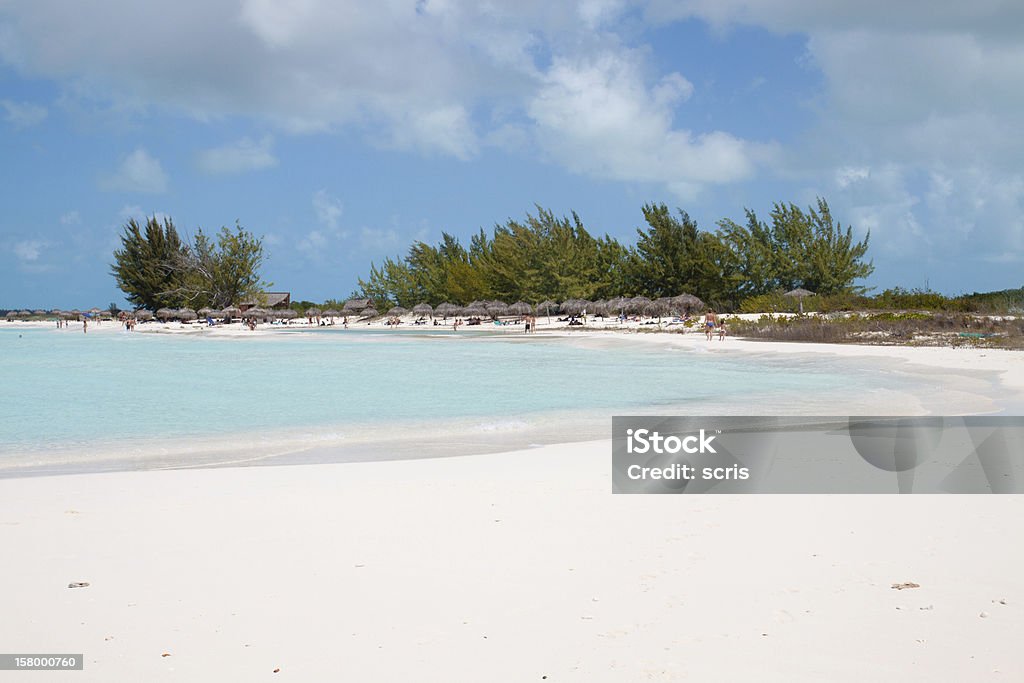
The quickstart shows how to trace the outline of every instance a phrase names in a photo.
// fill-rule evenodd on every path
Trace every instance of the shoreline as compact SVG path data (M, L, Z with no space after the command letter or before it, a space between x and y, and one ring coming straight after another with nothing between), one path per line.
M0 637L10 652L63 652L84 654L85 669L72 675L38 674L40 680L374 680L617 681L634 680L757 680L789 682L1017 678L1024 676L1017 635L1024 629L1024 546L1007 540L1024 535L1024 496L1001 495L947 496L851 495L612 495L610 437L601 439L422 458L326 461L315 447L245 465L237 461L169 468L0 477L0 539L11 560L0 564L0 583L10 587ZM734 340L719 343L678 335L543 332L536 339L582 345L666 345L682 354L828 356L849 363L887 363L894 371L929 373L949 407L952 386L1003 401L1019 395L1023 354L1008 360L990 351L880 347L873 357L858 348ZM500 447L514 445L507 434L484 435ZM892 590L909 581L918 589Z
M639 410L542 411L525 419L482 416L451 420L425 430L415 422L389 429L383 437L374 426L340 425L311 426L274 431L258 438L231 433L182 440L134 439L129 445L94 443L82 450L80 446L16 453L0 471L0 479L118 471L238 467L444 457L512 451L554 444L570 444L602 436L612 414L695 414L695 404ZM496 330L470 336L460 332L458 337L486 343L493 338L521 343L563 343L594 348L626 346L749 359L834 358L855 368L864 363L878 371L905 375L920 386L915 393L892 392L849 403L850 409L815 411L809 406L765 406L758 411L762 414L853 415L897 415L1024 414L1024 353L989 349L835 345L735 339L707 342L700 333L686 335L574 329L547 330L533 336ZM188 325L150 328L144 334L165 334L253 340L297 336L361 335L362 330L330 330L295 326L258 328L255 333L241 329L215 330L189 329ZM105 324L89 334L127 334L116 324ZM408 338L419 330L394 331L395 337ZM51 331L57 334L77 334L74 329ZM924 383L936 387L932 393L925 390ZM377 330L370 330L383 337L394 336Z

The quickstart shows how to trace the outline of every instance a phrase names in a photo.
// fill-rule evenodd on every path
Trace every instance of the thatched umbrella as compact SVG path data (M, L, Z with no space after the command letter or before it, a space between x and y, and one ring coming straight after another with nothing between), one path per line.
M626 310L633 313L643 314L645 307L652 303L652 300L643 296L639 296L628 300L626 306Z
M134 317L138 320L150 320L154 318L154 314L152 311L145 309L139 309L133 312Z
M32 314L37 316L46 315L46 311L36 309Z
M509 305L499 300L494 300L486 303L485 308L488 314L495 318L509 314Z
M508 311L512 314L517 315L527 315L533 313L533 307L522 301L518 301L508 307Z
M443 302L434 309L434 315L443 317L445 319L450 315L458 315L459 307L448 302Z
M262 308L258 307L254 307L249 309L244 312L244 316L253 318L258 321L263 321L267 319L270 315L268 311Z
M604 300L598 300L591 303L591 307L587 310L591 310L595 316L596 315L603 317L607 316L609 312L608 302Z
M477 305L472 305L468 306L461 311L461 315L465 317L486 317L488 314L487 309L478 303Z
M360 315L365 319L378 317L380 314L376 309L372 308L365 308L360 311Z
M797 298L799 302L799 310L800 314L803 314L803 298L816 295L815 293L803 288L797 288L783 294L784 296Z
M193 320L197 319L197 314L193 309L186 308L175 309L174 313L175 317L180 320Z
M298 317L298 313L291 309L282 309L280 310L275 310L274 313L276 317L284 319L293 319Z
M209 316L214 313L213 309L209 307L202 307L197 312L198 316L205 318Z
M364 303L365 299L351 299L346 301L343 307L343 312L347 314L355 314L367 308L367 305Z
M539 311L544 310L548 319L549 324L550 322L550 310L553 309L557 310L559 306L558 303L550 300L546 300L541 302L536 305L535 310L539 312Z
M704 302L696 296L686 293L680 295L673 298L672 301L677 308L682 309L685 314L692 310L701 310L704 306Z
M386 315L389 317L400 317L409 313L408 309L400 306L395 306L387 311Z
M562 312L574 316L578 315L591 306L591 302L581 299L570 299L563 302L560 307Z
M426 303L420 303L413 307L412 311L414 315L420 316L424 316L424 315L432 317L433 315L433 307Z
M94 315L99 313L103 310L97 307L92 307L94 308L89 309L88 313L89 313Z
M672 299L665 297L661 297L643 306L643 313L651 317L657 317L660 325L662 316L669 314L672 309Z
M624 312L629 299L624 297L616 297L606 301L606 310L608 314L613 314L618 315Z
M242 312L238 307L234 306L227 306L222 312L225 318L229 318L228 319L241 316Z
M163 321L170 319L174 314L174 309L164 307L159 309L155 313L155 317Z
M321 310L317 308L310 308L305 311L306 318L318 317L322 316L321 315Z

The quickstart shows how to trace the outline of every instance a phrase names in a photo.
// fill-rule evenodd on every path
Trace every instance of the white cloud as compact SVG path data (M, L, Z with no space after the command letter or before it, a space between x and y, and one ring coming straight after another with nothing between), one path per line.
M38 261L44 249L49 243L39 240L25 240L14 243L12 250L16 257L23 263L30 263Z
M271 151L273 140L271 136L265 136L258 141L246 138L215 148L204 150L198 154L198 165L205 172L215 174L229 174L269 168L277 165L278 161Z
M870 176L870 169L866 167L859 167L845 166L836 170L835 175L835 181L840 189L844 189L856 182L866 179Z
M394 124L387 144L398 148L417 149L423 152L439 152L465 161L476 155L478 143L467 109L459 105L442 105L436 108L417 111L404 112Z
M0 106L5 110L5 120L16 128L24 128L33 126L39 124L48 117L48 108L28 102L17 102L6 99L0 100Z
M693 86L679 73L668 74L650 88L644 81L642 61L637 53L622 50L584 59L557 58L545 76L543 85L528 106L528 112L535 124L540 147L574 171L606 179L663 183L688 197L704 184L737 181L751 176L757 164L772 155L770 146L748 142L721 130L698 133L674 126L674 107L692 94Z
M101 189L117 191L148 193L161 193L166 191L168 180L159 160L153 157L144 148L137 148L122 160L117 170L112 174L100 180Z
M331 195L325 189L321 189L313 194L312 203L318 222L332 230L337 230L340 218L343 212L343 205L341 201Z

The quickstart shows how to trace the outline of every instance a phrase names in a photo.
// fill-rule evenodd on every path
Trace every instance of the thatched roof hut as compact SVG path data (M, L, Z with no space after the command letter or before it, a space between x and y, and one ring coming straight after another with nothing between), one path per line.
M138 320L151 320L154 318L154 314L152 311L145 309L139 309L133 312L133 316Z
M408 314L408 309L400 306L395 306L387 311L386 315L389 317L399 317Z
M424 315L429 316L433 316L433 307L428 304L424 302L416 305L413 307L412 311L414 315L422 316Z
M378 311L371 307L362 309L359 313L363 319L374 318L380 315Z
M357 313L368 308L373 308L373 304L372 300L368 298L362 299L350 299L344 304L343 309L346 313Z
M165 321L172 318L174 314L174 309L165 307L158 309L155 313L155 317L163 321Z

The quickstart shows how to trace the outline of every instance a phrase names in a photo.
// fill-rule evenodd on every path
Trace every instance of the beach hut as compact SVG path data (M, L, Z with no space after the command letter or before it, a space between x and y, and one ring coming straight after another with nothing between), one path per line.
M424 316L433 317L433 308L429 304L425 303L420 303L413 307L412 311L414 315L420 316Z
M343 312L347 315L351 315L356 314L368 308L373 308L373 303L371 299L367 298L361 299L351 299L347 300L343 307Z
M797 288L783 294L784 296L797 298L799 303L799 311L802 316L803 313L803 299L808 296L814 296L815 293L803 288Z

